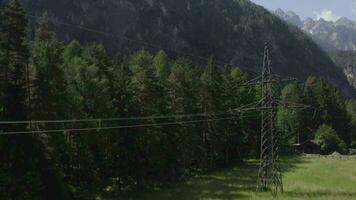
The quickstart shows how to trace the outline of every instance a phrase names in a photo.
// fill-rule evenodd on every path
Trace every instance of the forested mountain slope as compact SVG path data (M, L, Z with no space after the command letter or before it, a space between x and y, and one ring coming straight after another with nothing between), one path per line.
M154 0L107 0L103 1L81 0L22 0L29 15L40 15L47 10L58 35L63 41L77 38L86 43L101 42L114 53L129 53L142 48L150 50L156 50L162 48L172 55L185 53L192 55L206 57L213 55L220 61L236 65L244 69L249 69L258 73L261 66L263 47L266 41L271 44L273 55L273 66L276 72L297 77L303 79L310 75L323 76L330 80L350 96L354 92L349 85L344 75L318 46L300 30L287 24L263 8L254 4L247 0ZM71 25L76 25L104 32L111 35L86 30ZM136 41L150 42L154 47Z

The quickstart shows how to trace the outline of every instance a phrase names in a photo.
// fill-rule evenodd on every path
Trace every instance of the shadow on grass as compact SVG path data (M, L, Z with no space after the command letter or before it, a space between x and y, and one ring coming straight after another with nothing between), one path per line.
M136 192L120 198L126 200L156 200L167 199L184 200L188 199L192 200L205 199L209 199L230 200L238 198L247 198L248 193L255 192L256 188L258 170L259 166L259 160L250 160L231 168L213 172L213 173L192 178L187 182L176 184L172 186L163 188L156 191ZM298 168L298 165L309 161L300 157L282 158L282 168L283 172L292 171ZM293 194L298 196L298 193Z
M283 173L288 172L293 172L299 168L299 165L304 164L312 162L304 157L300 156L291 156L289 157L283 157L281 160L281 165L282 171Z
M337 199L349 197L349 198L351 197L356 199L356 192L337 192L321 190L316 190L318 191L310 191L306 192L300 191L295 191L285 192L286 195L292 197L309 197L307 198L316 197L335 197L335 199Z

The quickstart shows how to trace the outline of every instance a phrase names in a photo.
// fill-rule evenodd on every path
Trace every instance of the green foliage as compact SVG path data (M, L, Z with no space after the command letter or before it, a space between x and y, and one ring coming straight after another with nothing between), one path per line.
M326 154L333 153L331 152L337 151L342 153L346 151L346 145L344 141L338 136L335 130L331 127L324 124L325 125L321 125L315 134L317 142L318 142L321 147L322 152Z
M259 144L260 118L259 113L237 113L235 109L261 99L259 86L252 88L245 86L249 76L237 67L221 67L212 56L206 64L199 65L184 57L172 58L163 51L159 51L155 54L142 50L127 56L111 56L101 44L83 45L74 40L66 45L58 41L55 34L49 30L50 25L46 13L39 21L34 40L29 52L25 32L26 21L23 10L17 0L13 0L5 7L2 23L0 46L1 82L1 120L46 119L67 119L130 118L126 120L108 120L91 122L55 123L42 123L35 127L0 126L2 131L16 131L44 129L56 130L63 129L74 129L69 131L31 136L0 138L0 159L5 161L0 164L1 180L4 184L27 183L11 189L10 198L29 199L43 199L40 191L49 191L45 198L52 198L56 195L61 199L68 199L66 193L70 190L75 199L93 199L95 194L109 188L115 193L151 187L181 179L188 175L226 166L250 156L257 156L259 152ZM339 91L324 79L310 77L303 86L296 84L287 85L282 91L276 91L276 95L281 92L280 100L283 104L296 103L311 105L318 111L314 115L308 110L304 111L288 109L281 107L278 112L278 128L283 133L281 139L282 151L290 151L293 142L314 138L313 132L323 124L327 124L335 128L336 132L322 127L316 134L326 152L336 148L344 149L343 139L348 144L355 140L355 135L350 134L351 130L356 129L356 104L352 101L347 102ZM251 34L257 30L248 18L241 17L239 27L245 34ZM144 124L157 124L152 126L121 129L79 131L78 128L133 126ZM245 8L244 12L253 11L254 7L243 1L237 1ZM268 20L258 22L270 26L276 20L271 16ZM259 11L252 18L267 17L265 12ZM173 116L194 114L186 117L172 117L162 120L159 116ZM158 125L162 123L171 123L176 121L193 123L180 123L172 125ZM136 119L136 117L158 116L157 119ZM23 186L31 188L30 192L19 193ZM11 15L12 11L20 12L20 15ZM15 41L11 35L18 36ZM337 144L332 143L336 138ZM245 42L253 38L247 38Z
M292 149L293 144L302 142L306 136L301 134L302 129L303 131L302 125L303 113L298 109L292 109L288 108L288 104L299 103L303 103L303 94L302 90L299 85L295 84L288 84L282 91L280 100L282 103L282 105L287 105L287 107L284 106L280 108L277 114L277 127L278 127L282 137L281 136L282 151L287 151Z
M337 132L340 136L342 140L344 140L346 144L350 144L350 136L349 123L350 119L348 114L346 110L345 98L337 88L324 79L318 79L314 77L310 77L306 82L304 90L304 102L308 105L312 105L316 112L312 114L309 111L309 117L313 115L312 120L306 119L303 126L311 131L315 131L320 125L325 124L331 125Z
M65 114L65 102L66 96L65 91L65 87L64 71L62 65L62 44L56 40L54 33L50 32L48 28L48 21L46 13L39 21L39 27L36 33L36 38L32 50L32 66L35 71L34 85L33 104L34 105L33 110L34 110L33 117L40 119L53 119L64 118Z
M63 55L64 63L70 63L74 58L79 57L82 55L83 51L83 49L78 41L74 40L68 44L64 50Z
M354 148L356 148L355 144L356 142L356 101L354 100L350 100L346 102L346 108L347 112L350 117L350 123L349 121L350 131L350 137L353 144L350 145Z
M16 121L27 120L30 115L30 75L29 62L30 56L27 38L27 20L20 0L9 0L0 11L0 59L1 105L0 120L12 120ZM0 198L5 195L5 199L33 199L40 198L41 183L39 174L35 170L34 164L37 160L36 154L33 147L33 137L26 135L22 137L10 136L0 138L0 154L1 162L0 166L1 182L5 184L1 186ZM1 131L7 131L26 130L26 125L1 125Z
M22 120L27 118L27 112L26 103L28 95L27 90L29 86L28 75L29 70L28 67L29 53L27 41L27 33L26 29L27 25L27 20L25 16L25 12L19 0L10 0L4 7L1 13L1 27L2 27L0 35L0 48L2 53L1 67L2 65L2 75L3 93L2 100L4 105L3 118L10 120Z
M169 58L167 54L163 51L161 50L154 56L153 60L153 64L155 68L156 72L156 76L161 80L159 81L166 81L170 73Z

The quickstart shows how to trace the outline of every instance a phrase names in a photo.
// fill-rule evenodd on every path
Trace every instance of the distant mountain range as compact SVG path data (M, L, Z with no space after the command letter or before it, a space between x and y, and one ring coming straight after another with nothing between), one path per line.
M341 18L335 22L327 21L322 18L318 20L314 20L310 18L303 20L297 14L292 11L288 11L286 12L281 9L276 9L273 13L280 18L289 24L296 26L302 30L307 34L323 49L327 52L337 66L342 69L350 85L356 88L356 22L344 17Z
M345 17L341 18L335 22L327 21L322 18L315 20L308 18L305 20L301 20L300 16L299 16L292 11L288 11L286 12L281 9L278 9L273 13L285 21L296 26L300 28L311 36L314 40L317 43L325 50L329 52L334 51L340 50L345 51L356 50L356 22L353 21Z

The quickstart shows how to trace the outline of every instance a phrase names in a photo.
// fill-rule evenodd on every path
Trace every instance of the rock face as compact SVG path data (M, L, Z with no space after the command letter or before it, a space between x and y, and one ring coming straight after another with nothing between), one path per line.
M162 48L172 55L195 55L193 59L199 60L199 57L207 57L214 55L217 59L226 63L237 65L243 69L260 73L262 62L263 49L265 42L269 42L272 50L273 68L277 73L294 76L302 80L311 75L322 76L332 81L346 93L350 95L354 93L341 70L337 68L331 60L312 40L296 27L288 25L262 7L256 5L247 0L60 0L22 0L27 10L30 15L39 15L47 10L59 38L65 41L76 39L84 43L101 42L113 53L129 53L143 48L154 51ZM284 14L299 25L298 17L291 12ZM97 31L91 31L87 29L94 29ZM144 45L147 41L150 45Z
M347 78L350 84L355 88L356 88L356 52L354 51L336 51L331 53L330 54L331 58L332 58L336 65L340 67L343 71Z
M340 50L347 51L352 50L356 50L356 22L352 21L345 17L341 18L335 22L327 21L321 18L318 20L314 20L310 18L303 21L295 20L291 20L291 17L282 10L278 9L273 13L285 21L296 26L300 28L307 33L310 34L315 41L317 43L325 50L329 52L331 51ZM299 19L301 18L297 15L292 18ZM289 11L286 13L294 13Z
M356 66L352 65L350 65L344 68L344 72L350 84L355 88L356 88Z

